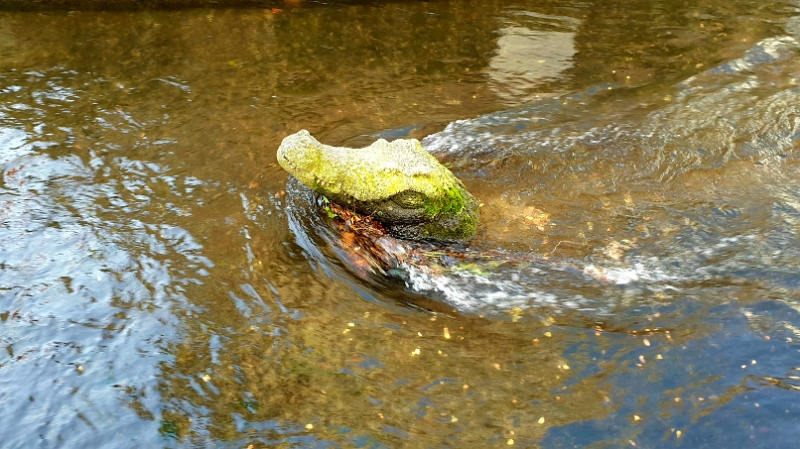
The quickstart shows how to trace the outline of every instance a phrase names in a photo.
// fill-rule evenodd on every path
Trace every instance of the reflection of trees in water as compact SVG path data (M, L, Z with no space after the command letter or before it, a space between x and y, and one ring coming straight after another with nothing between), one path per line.
M667 79L679 79L697 70L697 63L707 67L747 48L753 40L778 27L764 20L741 22L740 16L754 13L752 4L711 1L680 7L664 2L620 2L569 8L557 2L511 4L455 0L442 3L393 3L381 5L341 5L322 7L289 8L275 14L267 10L222 10L109 12L61 11L30 15L11 26L23 50L29 42L50 41L49 51L19 52L17 64L24 66L46 60L67 62L77 70L102 70L104 76L145 79L179 71L187 64L211 83L223 77L229 86L268 88L270 93L303 95L314 94L350 80L367 78L388 86L411 75L444 77L475 82L478 72L487 69L506 28L519 27L547 39L550 33L563 31L575 21L575 53L568 76L543 78L540 91L571 89L632 77L636 84ZM607 68L617 67L616 78ZM536 11L528 17L523 11Z
M706 0L689 4L677 5L673 2L641 0L636 2L624 1L603 2L583 12L584 20L575 38L577 51L574 66L569 72L570 78L582 80L587 85L609 82L639 84L654 82L675 82L737 56L763 37L775 34L778 28L768 22L765 5L746 2L731 2L715 0ZM761 20L742 20L749 15L756 16Z
M160 120L159 108L166 103L171 118L170 131L182 131L206 150L195 155L208 158L208 165L230 163L241 154L230 147L275 148L283 137L301 125L334 144L365 133L412 124L445 123L459 117L476 115L493 109L483 92L481 70L494 47L494 17L488 5L477 11L463 3L374 6L333 6L325 8L303 8L272 13L268 10L216 10L116 12L85 11L20 14L8 23L16 44L2 64L21 69L64 65L79 72L91 73L110 82L105 92L129 113ZM251 157L251 167L263 167L275 161L273 151L256 151ZM202 127L185 118L197 115L201 108L206 119ZM208 142L221 145L219 135L226 136L225 148L209 148ZM133 101L131 88L139 94Z
M307 72L312 76L325 79L318 88L339 82L340 73L357 73L359 78L388 77L387 81L406 78L410 74L465 79L474 77L474 71L484 68L494 49L495 31L498 25L496 16L503 9L495 2L488 2L479 8L470 6L469 1L450 1L442 3L396 3L381 7L361 6L303 12L305 21L294 19L300 12L292 12L293 16L277 16L275 23L275 35L281 46L281 58L298 64L297 70ZM297 74L299 80L307 78Z
M669 79L676 81L714 63L738 53L772 28L762 22L742 22L737 16L751 12L744 6L714 4L679 8L657 5L606 4L576 8L554 2L506 4L456 0L442 3L401 3L294 8L275 13L268 10L218 10L111 12L76 11L20 14L3 26L14 42L13 51L5 52L4 65L21 68L64 65L80 72L90 72L121 85L123 89L107 88L107 96L115 92L118 104L148 113L164 98L172 98L172 107L188 107L187 98L206 109L209 116L205 127L185 129L200 141L215 141L214 135L226 134L235 145L273 147L299 124L335 144L369 132L418 123L421 117L434 122L470 117L535 97L536 93L563 92L609 82L638 84ZM512 51L513 64L503 63L502 53L509 48L538 44L547 47L534 54L519 49ZM129 104L130 87L156 98ZM564 54L550 61L547 50L556 44ZM540 53L549 69L542 71L538 61L524 62ZM493 93L485 83L486 76L500 80ZM227 152L218 149L212 160L224 160ZM175 75L172 87L159 80ZM272 161L271 155L259 163L260 167ZM516 92L512 98L502 97L506 91ZM422 128L417 137L436 128Z

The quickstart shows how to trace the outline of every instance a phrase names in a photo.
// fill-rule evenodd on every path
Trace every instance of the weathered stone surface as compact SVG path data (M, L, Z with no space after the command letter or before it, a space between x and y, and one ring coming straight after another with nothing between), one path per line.
M284 139L277 153L279 164L304 184L339 204L354 208L360 213L371 215L383 224L394 235L402 238L453 241L464 241L474 236L479 215L477 202L460 181L415 139L404 139L388 142L382 139L365 148L359 149L335 147L322 144L304 130Z

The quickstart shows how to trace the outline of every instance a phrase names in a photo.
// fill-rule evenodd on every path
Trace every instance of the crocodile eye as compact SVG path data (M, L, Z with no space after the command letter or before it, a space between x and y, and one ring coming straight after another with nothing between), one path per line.
M409 190L400 193L396 195L394 199L395 203L404 208L409 209L416 209L422 207L425 203L426 197L422 194Z

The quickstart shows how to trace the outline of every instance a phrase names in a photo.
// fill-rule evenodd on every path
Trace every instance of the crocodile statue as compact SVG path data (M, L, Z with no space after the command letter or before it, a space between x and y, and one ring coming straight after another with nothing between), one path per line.
M364 281L381 285L400 279L410 291L442 299L441 290L450 290L449 283L469 282L476 292L488 285L484 280L492 273L492 290L508 285L517 290L518 280L504 281L504 274L513 276L521 270L538 273L551 269L572 273L569 282L574 283L574 276L582 274L580 269L569 264L550 261L535 254L515 254L501 251L473 250L466 245L475 234L479 217L479 204L459 180L415 139L379 140L362 150L322 145L305 130L284 138L277 154L278 163L292 175L287 184L286 206L291 227L298 239L298 243L318 261L325 260L323 252L330 251L354 274ZM425 301L423 307L438 311L438 304ZM470 301L457 304L462 311L471 308ZM307 239L321 239L317 244ZM421 305L417 297L414 304Z
M460 181L415 139L402 139L389 142L382 138L366 148L356 149L328 146L317 141L308 131L303 130L285 138L278 149L277 158L280 165L302 183L334 203L354 210L359 214L371 217L380 223L393 236L404 239L446 242L466 242L475 235L479 216L479 204Z

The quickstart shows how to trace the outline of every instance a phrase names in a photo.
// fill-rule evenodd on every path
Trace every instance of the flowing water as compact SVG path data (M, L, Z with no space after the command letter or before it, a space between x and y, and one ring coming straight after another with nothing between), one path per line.
M800 3L788 1L451 1L436 2L285 2L266 9L86 10L0 11L0 347L0 446L10 448L300 447L415 448L529 447L534 448L761 448L794 447L800 432ZM305 192L276 163L275 152L282 138L304 128L328 145L361 146L380 138L417 137L461 179L483 205L481 226L468 251L491 256L457 271L409 265L401 282L366 282L345 261Z

